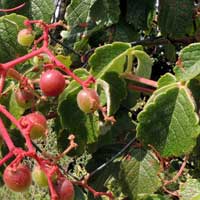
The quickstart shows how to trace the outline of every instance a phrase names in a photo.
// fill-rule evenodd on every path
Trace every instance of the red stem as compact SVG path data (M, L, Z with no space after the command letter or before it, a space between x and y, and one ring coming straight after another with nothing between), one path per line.
M158 86L157 82L143 77L141 77L131 73L124 73L120 75L122 76L122 77L126 79L135 81L140 83L144 83L143 84L151 86L157 88Z
M183 162L179 170L175 176L170 180L165 180L164 183L165 186L170 184L176 182L183 172L183 170L184 170L188 160L189 159L189 155L186 155L183 160Z
M78 181L74 182L71 182L77 185L81 186L85 188L95 196L93 197L103 196L107 196L110 200L114 200L112 193L108 192L98 192L95 190L93 188L83 181Z
M58 60L57 60L50 50L47 48L45 48L45 53L47 53L52 61L56 64L56 66L60 68L60 69L66 73L79 83L81 86L85 87L85 85L83 81L70 70L63 64Z
M3 69L6 71L10 68L12 68L18 64L24 62L29 59L33 58L35 56L40 54L44 52L42 47L41 49L40 47L40 49L35 50L21 57L17 58L16 59L3 64L1 64Z
M26 5L24 4L26 3L22 3L22 4L16 7L8 9L0 9L0 12L12 12L18 10Z
M16 126L20 131L23 137L25 138L28 149L32 152L36 150L34 149L29 136L26 131L28 130L22 128L18 120L13 116L1 105L0 106L0 112L1 112ZM5 141L7 141L7 137L3 139L5 139Z
M43 29L43 36L41 37L43 40L43 45L41 48L34 50L31 52L23 56L9 62L2 64L1 63L1 68L5 71L6 71L11 68L12 68L18 64L24 62L29 59L33 58L33 57L38 55L42 53L44 53L48 54L53 63L63 71L66 73L79 83L83 88L87 88L89 84L94 82L94 78L89 77L88 80L84 81L77 76L69 69L57 59L56 58L53 54L48 48L48 39L49 41L48 35L49 29L50 29L62 24L60 22L53 24L48 25L43 22L44 21L38 20L31 20L33 21L26 20L24 23L25 25L29 27L33 24L35 23L40 25Z
M25 138L27 147L30 152L35 152L35 148L33 147L30 137L29 133L28 136L26 133L24 136Z
M6 162L11 158L14 156L13 152L9 152L8 154L3 157L0 161L0 166L4 164Z
M9 113L5 108L3 108L5 107L0 104L0 112L4 114L20 131L21 129L21 125L20 127L19 123L17 119L14 119L16 118Z
M154 91L153 89L147 88L142 87L130 84L128 86L129 90L130 89L141 92L148 93L152 94Z
M52 198L52 200L57 200L57 195L52 182L51 177L55 173L59 176L63 176L58 167L52 160L48 160L38 156L33 146L30 138L30 134L31 122L27 121L25 117L21 117L18 121L4 106L0 104L0 112L4 115L18 128L25 139L28 150L28 152L20 148L15 147L4 125L2 120L0 118L0 129L2 137L7 145L10 151L4 158L0 160L0 165L1 165L13 156L17 156L11 164L14 165L20 163L23 158L27 156L32 158L36 160L40 166L44 171L48 178L48 182ZM46 24L40 20L25 20L24 24L31 29L33 24L38 24L43 30L43 34L40 39L37 40L34 44L32 52L20 57L6 63L0 64L0 95L3 90L3 86L5 81L6 75L9 74L8 70L10 69L10 73L15 77L21 81L21 77L17 73L17 71L11 69L15 67L16 65L26 61L34 57L34 56L38 56L42 53L46 53L50 58L53 64L60 69L70 76L76 81L84 88L87 88L90 84L95 82L95 79L93 77L89 76L87 80L84 81L74 74L74 73L58 60L48 48L49 40L48 34L50 29L54 28L59 25L63 25L59 22L54 24ZM78 184L87 189L94 194L95 197L104 195L110 197L108 198L113 199L112 193L102 192L96 192L93 188L89 186L85 183L80 182L76 184ZM43 46L37 49L37 43L43 41ZM26 4L22 5L12 9L12 11L15 9L19 9ZM28 81L24 81L24 84L28 84ZM23 119L25 120L23 123Z

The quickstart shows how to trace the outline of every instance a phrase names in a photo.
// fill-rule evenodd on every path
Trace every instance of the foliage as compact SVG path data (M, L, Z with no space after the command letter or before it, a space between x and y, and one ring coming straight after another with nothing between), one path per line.
M11 199L30 199L33 193L35 199L50 199L55 200L56 189L64 176L73 183L75 194L74 200L105 200L109 199L124 200L166 200L170 199L191 200L200 200L199 152L200 142L199 106L200 97L199 93L200 85L200 30L199 1L191 0L117 0L74 0L62 2L58 18L55 12L55 6L51 0L36 0L16 1L2 0L0 5L0 133L2 138L0 167L2 187L0 191L0 198L9 199L2 177L5 169L8 165L15 168L19 163L24 162L32 170L37 162L49 179L49 188L40 188L33 183L29 190L22 194L12 194ZM26 28L30 31L34 30L36 38L32 46L25 47L18 44L17 39L19 31ZM77 103L77 96L81 90L88 91L88 87L97 92L98 97L87 96L90 102L82 103L88 107L81 109ZM40 82L41 77L48 69L54 73L59 73L58 88L55 88L55 80L46 81L43 89ZM22 99L28 106L21 107L16 99L16 92L19 88L24 93L31 94L31 102L25 102L30 99ZM32 121L26 116L36 111L40 112L47 120L48 128L43 126L41 120ZM30 136L30 131L34 123L36 131L42 128L45 137L33 140ZM45 89L52 89L53 94L49 95L45 93ZM55 182L51 181L52 174L56 175ZM85 100L79 99L79 103Z

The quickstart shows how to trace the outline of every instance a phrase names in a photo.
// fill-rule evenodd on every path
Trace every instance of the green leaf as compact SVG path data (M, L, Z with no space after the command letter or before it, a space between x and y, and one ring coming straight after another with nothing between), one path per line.
M80 190L82 189L77 186L74 186L75 191L74 200L85 200L85 196L82 190Z
M149 56L149 55L144 52L145 51L135 49L132 51L132 55L136 57L137 59L137 63L138 61L137 67L135 72L138 76L147 77L145 78L150 78L152 69L153 61Z
M146 146L149 144L153 145L161 154L163 156L179 156L185 154L190 153L196 144L196 140L200 132L199 120L198 116L195 112L195 104L191 95L191 93L187 87L179 84L180 83L174 83L163 87L154 92L152 96L148 101L143 110L138 116L137 136Z
M54 12L54 4L52 0L30 0L28 6L29 6L29 10L26 11L27 15L30 19L37 20L42 20L47 23L50 23L52 16Z
M25 109L19 106L16 101L15 96L15 91L13 90L10 98L9 107L9 112L17 119L19 119L22 115L24 113Z
M90 69L91 74L97 78L101 78L106 72L114 72L119 73L123 72L125 61L126 63L126 56L127 52L126 50L130 48L130 44L126 43L119 42L115 42L112 44L108 44L98 48L97 47L94 53L90 58L89 60L89 64L91 67L91 71Z
M181 194L180 200L199 200L200 194L200 180L196 179L189 178L186 182L181 184L180 189L180 196Z
M128 0L127 3L127 8L126 19L128 23L132 25L137 29L147 29L148 27L149 21L147 20L152 19L152 17L154 12L155 2L157 1L153 0L142 0L138 1Z
M67 11L65 15L65 18L69 26L74 27L83 23L89 22L87 21L90 20L89 15L90 10L92 5L93 5L96 0L72 0L70 4L67 8Z
M25 6L16 11L14 11L18 14L24 15L30 19L42 20L48 23L50 22L52 15L54 11L54 4L52 0L20 0L12 1L8 0L4 0L0 2L0 7L3 8L13 8L22 4L23 3L25 3ZM8 13L9 15L9 12Z
M154 194L150 195L139 195L138 199L136 200L170 200L170 198L166 196L157 194Z
M197 102L200 102L200 91L199 93L200 89L200 80L194 79L192 79L192 81L191 79L187 85L188 87L191 91L194 99L197 105L197 110L199 110L200 106L200 104Z
M72 63L71 57L69 56L57 55L56 58L63 64L68 68L70 68L70 66Z
M117 24L115 26L115 32L113 34L113 41L130 42L134 41L139 39L139 35L137 30L132 27L131 25L127 24L123 18L121 18Z
M91 18L96 21L97 24L102 24L106 26L110 26L113 24L117 23L119 18L120 13L120 9L119 7L120 1L118 0L96 0L92 6L91 5L90 16Z
M72 0L69 6L67 7L67 11L65 15L65 18L67 22L70 27L70 31L66 32L66 41L69 43L74 43L72 42L79 40L82 35L87 36L87 38L93 34L93 33L98 31L100 30L105 26L109 26L118 21L119 16L120 12L119 7L119 0L115 0L115 2L111 1L112 0L107 1L103 0Z
M128 88L127 89L127 95L126 99L122 102L122 105L126 107L126 108L130 108L130 109L134 107L137 103L139 98L140 98L141 94L141 93ZM127 82L127 86L130 81L125 81Z
M173 38L177 38L182 37L189 33L193 27L193 15L194 5L193 1L189 0L160 0L159 3L159 10L158 21L161 32L164 36L172 37Z
M75 42L77 42L82 39L84 38L88 39L93 33L98 31L102 29L103 25L102 24L98 24L91 18L90 13L92 5L98 0L72 0L68 7L67 6L67 10L65 14L65 19L70 27L68 31L63 31L61 35L65 39L64 42L71 45L73 47Z
M130 157L131 158L125 159L123 160L121 164L120 175L120 182L125 194L127 194L130 199L137 199L137 196L141 194L149 194L153 193L157 190L158 190L161 185L161 182L157 174L159 170L159 163L158 161L152 153L152 152L141 149L135 149L129 153Z
M17 39L17 35L19 30L23 27L24 27L23 23L27 18L20 15L12 14L8 15L7 15L0 17L0 62L6 62L17 57L18 56L23 55L27 52L25 48L18 44Z
M79 84L74 81L73 80L59 97L58 112L58 113L60 117L62 127L68 129L70 132L75 133L76 136L80 139L80 138L84 141L88 143L92 143L96 141L98 137L98 131L99 127L98 120L98 115L94 114L86 114L79 109L77 103L76 99L77 95L81 88ZM88 76L88 72L84 69L80 69L75 72L81 74L82 71L82 76L79 77L83 79L84 79Z
M200 198L200 194L196 196L191 199L192 200L199 200Z
M126 89L126 82L122 79L121 79L117 73L110 72L105 74L102 79L98 79L97 81L97 85L100 85L103 89L105 92L107 100L107 112L108 116L115 114L115 113L118 109L122 100L126 97L127 94Z
M176 83L176 79L175 76L169 73L164 74L166 75L161 76L161 77L158 81L158 88L160 88L170 84Z
M171 44L167 44L163 45L164 50L164 54L165 56L170 62L175 63L176 59L176 49L175 45L174 45L170 43Z
M196 63L186 70L183 69L185 68L182 68L176 67L174 71L175 71L177 78L178 79L182 81L185 81L190 80L194 78L200 74L200 60L196 62Z
M200 74L200 43L193 43L182 49L179 55L179 59L180 63L176 66L174 70L177 78L178 79L182 81L187 81L192 79L196 77Z

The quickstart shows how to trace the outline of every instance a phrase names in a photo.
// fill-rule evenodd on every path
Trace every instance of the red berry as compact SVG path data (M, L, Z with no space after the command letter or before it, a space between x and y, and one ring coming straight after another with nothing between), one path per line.
M83 89L78 93L77 98L77 103L79 107L82 111L86 113L90 113L95 111L99 108L100 102L99 97L97 93L94 89L88 88L87 89Z
M22 192L29 188L29 187L31 184L32 180L30 170L27 166L21 164L16 167L17 168L8 166L4 171L3 175L3 179L6 186L10 189L16 192Z
M59 179L57 182L57 186L56 184L55 189L56 191L58 196L58 200L73 200L74 198L74 188L72 183L68 180L64 178Z
M32 104L34 99L34 95L30 92L26 90L18 88L15 92L15 98L18 105L23 108L30 108Z
M64 90L65 86L65 80L63 74L56 70L47 70L41 75L40 82L40 87L43 93L47 96L57 96Z
M47 123L46 118L42 114L38 112L33 112L35 113L31 113L27 115L26 114L26 118L32 123L30 134L31 139L37 139L37 138L46 136L47 127Z
M30 46L34 40L35 38L35 33L31 30L27 29L23 29L19 31L17 38L18 43L23 46Z

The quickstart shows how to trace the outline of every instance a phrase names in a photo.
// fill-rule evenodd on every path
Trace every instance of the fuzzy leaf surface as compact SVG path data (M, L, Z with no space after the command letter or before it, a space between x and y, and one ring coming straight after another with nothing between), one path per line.
M120 2L119 0L96 0L94 4L92 5L90 13L91 18L96 21L97 24L102 24L106 26L109 26L118 22L119 17L120 13L120 9L119 6Z
M132 25L137 29L148 29L149 19L152 19L152 17L149 17L153 15L155 4L155 0L144 0L136 1L128 0L127 3L127 10L126 19L128 23Z
M179 55L180 64L176 66L174 70L176 74L177 79L181 80L182 81L187 81L192 79L196 77L200 74L200 43L193 43L182 49Z
M107 113L109 116L114 114L118 109L122 100L126 97L127 93L126 88L126 82L122 79L119 77L117 73L109 72L111 73L106 73L102 78L97 80L97 84L100 85L103 89L106 95L107 103Z
M1 1L0 2L0 7L5 9L9 8L13 8L18 6L22 4L23 3L25 3L25 6L16 11L14 11L18 14L24 15L30 19L34 19L46 21L44 22L49 23L51 19L52 15L54 11L54 4L52 0L31 0L19 0L13 1L7 0L3 0ZM9 13L10 12L6 13L9 14Z
M0 17L0 61L1 63L6 62L10 60L15 58L20 55L24 55L27 52L25 48L18 44L17 39L17 35L20 29L21 29L24 27L23 23L27 18L23 16L14 14L9 14L11 15L7 15Z
M119 73L123 72L125 61L126 63L126 54L127 54L126 50L130 48L130 44L126 43L119 42L115 42L112 44L108 44L98 48L97 47L94 53L90 58L89 61L89 65L91 66L91 70L90 71L93 76L95 76L95 78L100 78L107 72L114 72Z
M189 178L185 183L181 184L180 188L180 192L181 196L180 200L198 200L200 196L200 180L196 179Z
M137 199L138 195L145 194L150 194L155 192L161 185L160 179L157 175L157 174L159 170L159 163L158 161L152 153L152 152L141 149L133 149L130 154L130 158L126 159L123 160L121 164L120 175L120 182L125 194L127 194L128 197L132 199Z
M30 19L37 20L41 20L41 19L47 23L49 23L53 14L54 10L54 4L52 0L31 0L27 6L28 6L29 10L27 10L27 14Z
M96 0L72 0L70 4L67 8L67 13L66 11L65 18L66 20L70 26L74 27L81 24L89 21L90 19L90 18L89 14L91 6L93 5Z
M137 137L142 140L145 145L151 144L160 152L162 156L179 156L191 152L194 147L196 143L196 140L200 132L199 120L198 116L195 111L195 105L192 97L190 92L186 86L181 86L180 87L178 83L174 83L161 88L154 92L152 96L148 101L143 110L138 116Z
M175 38L183 37L184 36L190 32L193 26L193 12L194 6L193 1L189 0L160 0L159 3L159 10L158 21L161 32L164 36Z
M176 83L176 77L173 75L169 73L164 74L166 75L161 76L161 77L158 81L158 88L160 88L170 84Z
M15 96L15 91L12 91L9 103L9 112L17 119L19 119L23 113L24 113L25 109L19 106L16 101Z
M132 55L136 57L137 59L137 63L138 61L137 67L135 72L138 76L147 77L145 78L150 78L152 69L153 61L148 54L147 54L142 50L138 50L136 49L132 51Z

